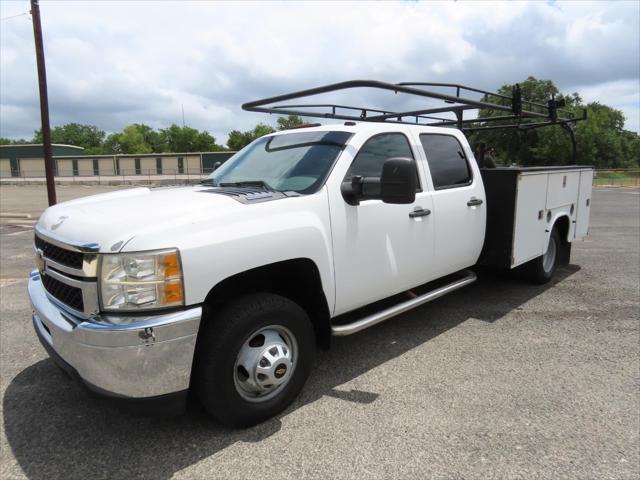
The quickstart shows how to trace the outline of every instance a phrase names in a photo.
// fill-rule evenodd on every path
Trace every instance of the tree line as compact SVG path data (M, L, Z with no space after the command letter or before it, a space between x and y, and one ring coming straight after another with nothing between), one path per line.
M135 123L127 126L122 131L107 135L95 126L72 123L52 128L52 142L83 147L87 155L108 154L179 153L213 151L237 151L263 135L303 125L303 120L294 115L278 118L276 128L261 122L248 131L231 130L225 145L220 145L210 133L186 126L171 125L167 128L156 130L144 124ZM601 168L640 168L640 138L638 134L624 129L624 116L621 111L597 102L584 103L578 93L563 94L551 80L543 80L529 77L520 84L523 99L545 104L553 97L565 103L565 109L572 111L576 117L582 116L583 109L587 109L587 119L576 123L575 132L577 143L577 163ZM492 152L495 163L506 165L562 165L570 162L572 149L569 136L559 125L526 131L502 130L490 130L478 131L468 136L472 146L481 142ZM36 131L31 140L12 140L0 138L0 144L42 143L41 131ZM478 113L480 117L505 115L502 111L483 109ZM513 85L502 85L498 92L510 97ZM486 100L507 105L508 100L493 97ZM501 124L499 120L491 125Z
M261 136L275 132L275 128L262 123L247 131L231 130L226 145L218 144L215 137L206 131L201 131L192 127L173 124L167 128L156 130L149 126L141 123L135 123L127 126L120 132L108 134L93 125L71 123L51 129L51 141L55 144L65 144L83 147L86 155L115 154L176 153L201 152L232 151L239 150ZM283 130L303 125L303 120L296 116L277 118L277 130ZM0 145L43 143L41 130L36 130L32 139L11 140L6 138L0 138Z

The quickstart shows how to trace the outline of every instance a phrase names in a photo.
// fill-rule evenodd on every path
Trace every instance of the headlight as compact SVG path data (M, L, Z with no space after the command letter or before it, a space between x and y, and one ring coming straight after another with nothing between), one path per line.
M169 250L102 255L99 281L100 287L102 309L106 311L153 309L184 305L183 279L179 252L175 249Z

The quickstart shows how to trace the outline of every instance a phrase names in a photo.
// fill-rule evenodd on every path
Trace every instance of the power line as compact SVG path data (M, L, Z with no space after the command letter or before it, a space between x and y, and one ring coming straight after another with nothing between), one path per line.
M19 14L2 18L0 18L0 21L4 21L10 19L19 17L30 14L30 12L26 12Z

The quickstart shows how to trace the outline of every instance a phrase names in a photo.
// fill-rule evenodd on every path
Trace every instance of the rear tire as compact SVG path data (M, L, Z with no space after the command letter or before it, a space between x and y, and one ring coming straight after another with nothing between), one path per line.
M548 246L545 254L533 260L527 264L526 272L529 279L532 283L539 284L546 284L552 279L556 271L558 265L560 253L562 246L561 239L558 230L554 227L551 233Z
M307 314L300 306L288 299L278 295L266 293L257 293L236 298L227 304L202 325L197 344L194 373L194 385L198 398L206 410L219 422L232 427L248 427L264 421L285 409L298 396L309 374L315 352L314 328Z

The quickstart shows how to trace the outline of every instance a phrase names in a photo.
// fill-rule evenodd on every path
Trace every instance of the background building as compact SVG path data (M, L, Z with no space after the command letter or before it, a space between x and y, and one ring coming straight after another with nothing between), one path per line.
M22 172L33 172L35 176L44 176L44 153L42 144L25 144L23 145L6 145L0 146L0 176L5 177L18 177L22 176ZM68 145L52 144L53 156L66 155L82 155L84 148Z
M83 177L100 176L170 175L208 174L234 154L235 152L168 153L105 155L83 155L84 149L80 147L54 144L52 148L55 165L55 175L59 177L79 176ZM10 145L0 146L0 177L40 178L45 176L43 146L34 144L26 145Z

